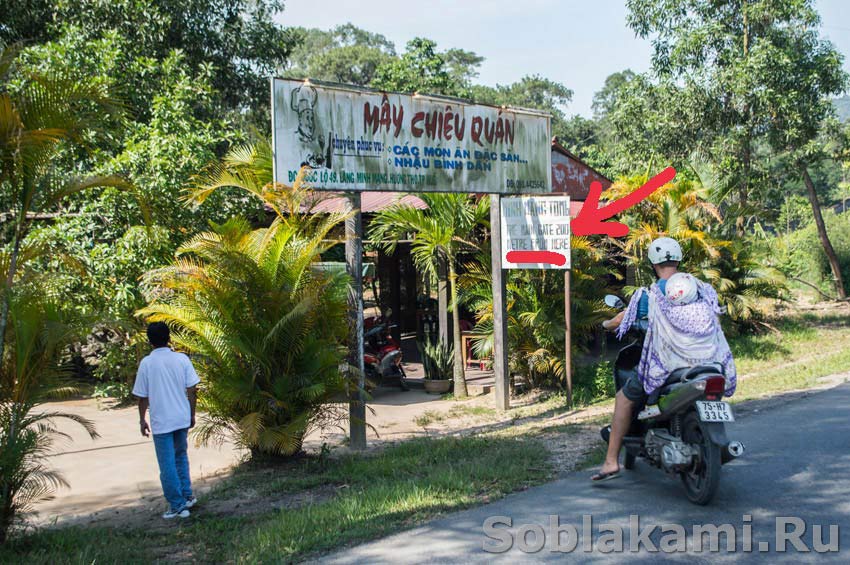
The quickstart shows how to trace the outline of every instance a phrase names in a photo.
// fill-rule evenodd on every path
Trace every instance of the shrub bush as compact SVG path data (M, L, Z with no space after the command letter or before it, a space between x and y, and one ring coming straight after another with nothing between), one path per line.
M785 253L781 257L780 268L790 276L799 278L815 285L828 295L835 295L831 271L814 223L783 237ZM850 292L850 214L837 214L827 209L823 214L829 236L839 261L842 275L845 282L845 290Z
M139 313L154 321L164 321L172 327L174 344L191 355L202 380L199 406L202 416L195 433L202 443L228 438L258 455L291 455L300 451L303 437L312 426L345 416L333 400L346 391L346 381L341 373L348 330L346 311L347 278L344 274L319 272L310 266L328 244L326 229L305 236L295 227L277 221L269 229L251 230L247 222L235 218L211 232L200 234L179 249L174 265L149 272L144 280L154 301Z

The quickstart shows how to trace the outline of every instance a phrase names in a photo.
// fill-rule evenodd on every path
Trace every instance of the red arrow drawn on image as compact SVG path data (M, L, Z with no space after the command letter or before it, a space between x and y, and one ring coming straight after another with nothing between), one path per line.
M552 264L558 266L563 266L566 262L566 258L563 254L551 251L509 251L506 255L507 262L518 264L541 263Z
M673 179L677 173L673 167L668 167L650 179L642 186L626 196L612 202L601 208L598 207L602 188L601 183L597 181L591 183L588 196L577 217L571 221L571 234L577 236L585 236L597 234L604 234L614 237L622 237L628 234L629 228L624 223L613 221L605 221L613 216L626 210L646 198L656 190Z

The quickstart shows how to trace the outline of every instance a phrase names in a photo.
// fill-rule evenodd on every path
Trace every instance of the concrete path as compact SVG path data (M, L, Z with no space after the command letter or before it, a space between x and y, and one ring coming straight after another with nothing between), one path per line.
M58 489L54 499L37 504L34 522L44 524L72 521L100 521L117 512L144 510L148 514L154 514L164 508L152 438L143 438L139 432L137 407L133 406L111 409L101 407L95 399L52 403L45 408L80 415L93 421L101 438L92 441L81 427L66 421L60 421L60 430L71 435L72 441L58 441L48 461L49 466L61 473L71 487ZM448 410L454 403L420 390L402 391L396 388L380 388L374 391L370 406L375 412L367 414L367 420L374 429L368 429L369 443L373 445L431 433L416 424L416 419L427 412ZM244 457L231 443L217 447L194 447L190 436L189 456L193 481L202 491L216 478L229 472L232 466ZM344 441L348 429L333 428L312 433L305 439L305 450L319 450L324 442L333 445Z
M80 400L50 404L48 409L68 412L86 417L94 422L101 437L92 441L82 428L67 422L60 422L60 429L72 437L72 442L64 441L55 445L53 455L48 458L48 465L61 473L71 487L58 490L54 499L37 504L37 522L46 523L66 521L106 510L115 511L131 506L154 503L164 507L159 480L159 474L152 438L142 437L139 431L138 411L135 406L115 409L100 409L95 400ZM189 454L192 479L200 485L204 480L227 470L242 457L229 443L219 447L196 448L190 443Z
M588 472L574 474L565 479L507 497L495 503L455 514L412 530L328 556L323 560L329 563L438 563L567 561L572 562L620 562L625 559L645 563L673 560L690 563L717 563L744 558L761 563L850 562L850 385L844 385L746 415L727 429L730 438L743 440L749 452L741 459L724 467L719 494L709 507L694 506L685 499L679 479L671 478L639 461L636 470L622 478L602 485L591 485ZM840 526L839 553L797 553L789 543L785 554L777 552L776 519L779 515L804 519L807 527L802 539L812 549L815 524L822 525L823 542L829 542L829 525ZM630 515L639 515L639 529L657 525L650 538L658 547L663 524L680 524L687 534L687 553L651 553L645 544L630 552ZM737 541L735 552L727 552L724 537L720 535L720 553L694 552L692 525L727 524L735 526ZM516 543L505 553L484 552L483 544L500 544L500 540L486 538L481 527L486 519L497 515L511 518L512 527L494 526ZM551 515L561 523L575 525L580 540L576 549L568 553L553 552L556 537L548 533ZM601 553L598 546L603 522L623 526L625 553ZM542 525L546 544L536 552L522 552L516 534L523 525ZM583 521L591 517L592 551L584 552ZM743 552L743 526L752 526L752 552ZM535 549L535 533L527 533L526 550Z

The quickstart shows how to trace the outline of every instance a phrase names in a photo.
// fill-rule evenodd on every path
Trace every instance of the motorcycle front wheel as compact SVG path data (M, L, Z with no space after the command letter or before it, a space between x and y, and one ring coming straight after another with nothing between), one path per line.
M721 456L720 447L712 442L708 436L704 434L696 412L689 412L685 418L682 427L682 438L684 442L699 450L699 458L690 469L681 474L682 481L688 498L691 502L700 505L707 505L714 496L719 485L721 466Z
M403 391L409 391L410 387L405 379L407 379L406 374L402 366L398 364L399 379L400 389Z

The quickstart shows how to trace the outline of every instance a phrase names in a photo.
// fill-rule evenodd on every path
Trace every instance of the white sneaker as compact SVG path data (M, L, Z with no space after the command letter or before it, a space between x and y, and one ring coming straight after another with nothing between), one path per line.
M197 501L196 497L192 497L186 500L185 504L185 508L191 508L195 505Z
M181 518L188 518L190 515L190 511L185 506L178 511L174 511L170 510L166 512L162 515L162 518L168 520L173 519L178 517Z

